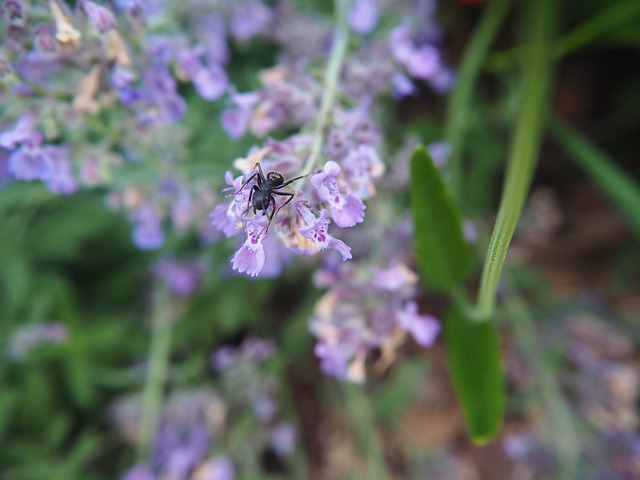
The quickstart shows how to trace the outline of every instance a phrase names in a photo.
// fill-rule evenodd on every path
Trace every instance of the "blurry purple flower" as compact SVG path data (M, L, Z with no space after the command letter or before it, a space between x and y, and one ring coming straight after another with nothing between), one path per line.
M314 214L301 202L297 202L296 209L298 213L306 223L305 227L300 228L300 232L303 236L312 240L318 252L328 248L334 249L340 253L343 260L352 259L351 250L344 242L328 234L328 227L330 223L328 216L327 210L323 209L320 213L320 218L316 218Z
M294 451L296 445L297 437L295 428L290 423L282 422L273 427L271 434L271 444L274 451L278 456L283 457L290 454Z
M399 98L410 96L416 93L417 90L415 85L406 75L396 72L395 71L391 78L392 85L394 97Z
M362 35L366 35L372 32L376 26L378 21L378 11L377 0L355 0L351 7L348 18L349 24L351 28L354 32Z
M36 120L36 113L28 109L19 119L13 129L0 133L0 147L2 147L10 150L14 149L17 145L33 138L36 133L34 128Z
M476 225L474 221L466 218L463 222L463 233L465 240L469 243L475 243L478 239L478 230Z
M348 362L351 357L351 353L347 353L340 345L334 344L330 344L321 340L316 343L314 349L314 353L320 360L320 368L324 374L340 379L345 379L347 374L348 366Z
M193 478L195 480L233 480L235 477L235 469L232 462L227 457L221 456L216 456L206 461L201 465L199 466Z
M443 66L434 73L429 80L429 81L434 90L440 93L444 93L450 91L454 87L457 77L455 71L450 68Z
M243 357L253 362L261 362L273 356L275 352L275 346L272 341L254 337L250 337L245 339L241 346Z
M166 123L173 123L182 119L186 112L186 104L184 100L177 92L177 88L176 81L166 68L163 67L157 68L150 67L144 73L144 79L143 84L139 91L140 95L139 101L143 104L142 121L152 123L159 121Z
M311 180L311 184L315 188L320 199L328 204L330 209L332 218L339 227L351 227L364 220L365 205L359 198L351 194L343 195L340 191L336 177L342 172L340 167L335 161L328 161L325 165L322 172L312 175Z
M248 205L250 188L242 189L242 185L244 176L239 176L234 179L230 171L225 172L225 181L230 187L224 190L233 192L240 192L233 195L233 199L230 205L224 204L220 204L216 206L210 215L211 224L220 231L228 238L237 234L241 231L240 225L243 221L243 215Z
M119 98L123 105L127 106L141 99L141 95L139 91L132 87L132 85L135 79L135 75L129 69L116 65L113 69L110 78L110 85L117 93Z
M182 262L170 257L164 257L157 263L153 269L154 274L165 283L173 295L182 298L189 296L196 290L204 271L203 266L199 261Z
M84 0L83 7L92 25L98 32L102 34L116 27L117 23L113 13L107 8L88 0Z
M45 54L50 54L58 51L58 46L59 44L55 37L56 30L54 25L50 24L43 24L36 27L34 42L35 49L39 52Z
M435 165L440 168L444 167L449 156L451 152L451 146L446 142L435 142L427 145L427 150L429 154L433 160Z
M43 344L52 343L62 343L68 338L68 331L64 325L57 323L43 323L41 324L34 324L23 326L14 333L9 342L7 349L7 356L12 359L16 360L23 359L33 349Z
M232 109L225 109L221 114L221 123L223 128L229 137L235 140L245 134L249 123L250 115L249 111L234 108Z
M121 480L157 480L158 477L154 474L151 468L148 464L138 464L126 471L121 478Z
M210 364L213 369L219 372L225 370L229 368L237 361L238 357L236 349L230 346L223 346L217 350L211 355L210 360Z
M160 218L154 207L145 202L134 214L134 220L135 226L132 233L132 238L135 245L142 250L151 250L159 248L164 242L165 235L160 223Z
M502 435L502 447L504 451L511 460L516 461L522 460L524 458L530 453L534 442L530 435L526 433L514 433Z
M24 15L22 1L18 0L6 0L0 7L0 18L6 16L10 24L21 24L25 18Z
M418 306L416 302L410 301L400 310L396 312L396 320L399 327L403 330L411 334L416 342L423 347L431 346L434 342L441 329L440 325L435 317L418 314Z
M9 155L7 151L3 149L0 149L0 189L7 184L11 182L13 178L9 170L9 166L8 159Z
M265 254L262 242L266 233L267 225L267 221L264 216L259 218L255 218L248 222L245 229L246 235L246 239L241 248L237 251L232 260L232 267L240 273L246 272L249 276L257 276L263 268L265 261Z
M69 195L75 193L78 187L77 182L71 173L71 163L68 157L68 148L63 146L48 145L42 148L42 155L45 161L46 167L46 171L44 175L41 179L45 182L48 188L52 193Z
M9 169L15 178L29 181L43 178L47 170L46 162L42 154L42 149L40 145L29 142L24 144L9 156Z
M384 269L373 267L371 271L373 275L372 285L381 290L385 290L391 292L399 292L404 287L414 285L418 282L418 276L404 264L398 264L392 267Z
M206 100L214 100L220 97L226 90L228 86L228 80L226 72L220 65L215 64L211 64L206 68L200 69L192 78L195 87L200 96Z
M385 168L377 153L376 149L371 145L367 144L363 144L351 150L342 162L347 174L349 188L351 192L359 198L364 199L368 198L375 194L374 182L384 174Z
M253 408L254 412L258 418L262 423L266 423L272 420L275 416L277 412L277 406L273 398L267 395L261 395L254 403Z
M271 20L271 10L259 0L248 0L241 2L235 2L230 22L230 28L232 36L238 40L247 40L254 36L263 32Z
M412 50L404 62L403 62L408 71L413 77L423 79L430 79L441 67L441 63L439 50L434 45L425 44L418 48L419 49Z
M407 61L410 56L413 49L413 45L410 32L408 26L403 24L397 26L390 32L389 39L389 46L392 54L399 62L403 63Z

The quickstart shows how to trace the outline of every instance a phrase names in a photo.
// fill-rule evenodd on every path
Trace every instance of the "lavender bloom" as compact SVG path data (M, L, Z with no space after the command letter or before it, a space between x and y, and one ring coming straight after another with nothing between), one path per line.
M17 149L10 155L8 160L9 164L9 171L13 174L15 178L30 181L45 178L47 170L47 165L42 153L42 149L39 143L31 142L27 142Z
M154 474L151 468L148 464L138 464L126 471L120 480L157 480L158 477Z
M235 477L235 468L232 462L227 457L221 456L216 456L205 461L197 470L193 478L195 480L233 480Z
M142 250L153 250L159 248L164 243L165 235L160 223L160 216L152 205L145 203L138 208L133 217L135 225L132 234L132 238L135 245Z
M199 52L195 49L184 49L178 53L177 58L179 65L187 76L192 80L199 95L206 100L214 100L220 97L226 90L228 85L228 81L226 73L222 67L216 63L212 63L205 67L199 57Z
M221 114L221 123L223 128L230 138L236 139L244 135L248 127L250 116L250 112L236 108L232 109L226 109Z
M41 178L46 184L48 188L52 193L69 195L75 193L78 187L77 182L71 173L71 163L68 157L68 148L61 146L57 146L49 145L42 148L42 155L45 161L47 170Z
M271 434L271 444L273 449L278 456L283 457L292 453L295 449L297 438L296 431L293 425L287 422L282 422L274 427Z
M180 298L184 298L194 293L197 288L204 271L202 263L198 261L182 262L170 257L165 257L156 264L153 270L154 274L165 283L173 295Z
M264 31L271 19L271 10L259 0L246 0L241 2L237 2L234 6L230 22L230 30L234 38L242 41L247 40Z
M374 185L375 181L383 176L385 169L384 165L380 159L375 148L368 144L363 144L350 151L343 161L344 166L346 171L350 190L358 197L364 199L372 197L376 192Z
M57 323L43 323L41 324L26 325L15 332L12 337L7 348L7 356L14 360L19 360L25 358L29 352L35 349L42 344L55 343L62 343L68 338L68 331L64 325Z
M399 327L403 330L411 334L416 342L423 347L427 347L432 345L440 331L440 326L436 318L431 316L418 315L418 307L416 302L410 301L401 309L396 312L396 320Z
M451 147L448 143L444 142L435 142L427 145L427 150L429 154L433 160L435 165L440 168L444 167L449 156L451 152Z
M339 227L351 227L358 223L362 222L364 218L365 205L359 198L351 194L344 195L340 190L336 178L341 174L341 168L335 161L328 161L325 165L323 171L312 176L311 183L316 190L319 198L328 204L330 209L332 218Z
M10 150L12 150L19 144L34 139L35 134L37 139L37 136L35 131L36 113L28 109L18 120L13 129L5 131L0 134L0 147Z
M267 227L267 220L263 217L259 218L255 218L248 222L245 230L246 234L246 239L241 248L237 251L232 260L233 269L241 273L245 272L251 276L257 276L261 271L265 263L265 254L262 242L265 238Z
M351 7L348 18L349 24L351 28L354 32L362 35L366 35L372 32L376 27L378 20L378 11L377 0L355 0Z
M116 20L112 12L107 8L88 0L84 0L83 7L92 25L99 33L103 34L112 29L116 28L117 24Z
M333 249L339 252L344 260L352 258L351 249L343 242L328 234L328 227L330 223L327 211L323 209L320 213L320 217L317 218L300 200L296 205L296 209L298 213L303 219L307 226L300 228L300 234L313 241L316 251L321 251L327 248Z

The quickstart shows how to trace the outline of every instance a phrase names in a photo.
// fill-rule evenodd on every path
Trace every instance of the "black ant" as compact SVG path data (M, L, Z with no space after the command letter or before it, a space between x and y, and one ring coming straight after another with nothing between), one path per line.
M276 171L269 171L266 176L263 171L260 163L256 163L255 167L257 171L246 180L243 183L240 189L233 193L233 195L241 192L247 184L257 176L258 177L257 184L252 186L245 213L252 207L255 215L258 210L263 211L268 218L268 224L266 228L268 229L274 216L283 208L292 201L295 195L291 193L276 191L287 186L297 180L304 178L306 175L299 176L285 182L283 175ZM276 208L276 202L273 195L289 197L280 207ZM270 216L268 213L268 208L272 205L273 207Z

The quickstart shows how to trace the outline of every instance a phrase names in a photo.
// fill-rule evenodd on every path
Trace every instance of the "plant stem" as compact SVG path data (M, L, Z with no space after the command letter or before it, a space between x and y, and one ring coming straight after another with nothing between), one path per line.
M339 77L346 54L348 45L349 33L349 27L347 21L347 12L350 2L349 0L334 0L335 18L335 23L333 35L333 40L324 80L324 87L319 114L312 139L312 143L309 155L302 170L302 175L308 175L316 166L322 146L324 137L330 120L330 115L337 93Z
M450 145L451 151L447 162L450 175L450 186L455 199L460 203L463 182L462 175L461 159L464 149L465 132L467 125L469 106L475 82L488 50L510 6L510 0L494 0L488 4L478 26L475 30L469 42L461 61L458 73L458 79L450 98L447 108L445 131L445 140Z
M163 399L163 390L167 379L173 319L173 308L169 293L163 285L157 284L154 291L153 306L151 317L151 336L148 360L148 367L146 381L143 393L141 429L138 446L137 457L139 462L148 459L151 453L152 443L157 431Z
M500 277L509 244L515 231L531 181L540 147L547 104L547 95L552 63L548 52L556 15L554 0L541 0L528 3L531 22L528 44L529 51L523 66L522 88L519 113L516 119L514 138L509 157L505 182L495 225L483 267L476 309L476 315L479 320L488 320L493 316Z

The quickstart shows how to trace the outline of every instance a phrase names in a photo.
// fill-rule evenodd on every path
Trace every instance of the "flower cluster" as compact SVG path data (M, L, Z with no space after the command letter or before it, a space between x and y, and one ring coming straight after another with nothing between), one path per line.
M231 480L252 469L266 451L273 452L285 465L296 446L296 430L291 423L281 418L276 395L279 386L275 377L266 375L264 365L275 353L275 347L270 341L257 338L248 338L237 347L225 346L211 354L211 365L220 378L217 389L204 388L174 392L166 399L161 413L159 427L154 439L152 455L149 461L137 464L124 473L122 480L148 480L160 478L169 478L177 480L199 480L204 479ZM111 419L124 439L133 444L138 443L141 435L141 399L136 396L121 399L111 408ZM246 429L248 421L253 426L252 445L241 448L235 443L233 432L235 428ZM247 418L245 407L253 413ZM225 456L217 452L228 452ZM248 458L251 453L256 458Z
M431 347L440 331L440 325L435 317L418 314L418 306L414 299L417 277L405 264L398 263L386 268L371 267L364 269L346 265L327 267L316 274L315 280L316 286L329 289L318 302L310 322L311 331L317 339L315 353L320 359L322 372L335 377L359 383L363 382L366 376L365 361L373 351L380 351L380 359L377 366L384 369L394 361L397 349L403 344L408 333L422 347Z

